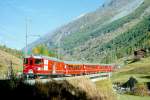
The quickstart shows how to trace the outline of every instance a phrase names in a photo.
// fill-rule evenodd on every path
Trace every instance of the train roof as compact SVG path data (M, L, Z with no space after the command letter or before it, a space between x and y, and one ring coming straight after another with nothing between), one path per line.
M94 63L88 63L76 61L64 61L64 63L69 64L77 65L81 64L86 65L97 65L108 66L113 64L106 64Z
M30 55L32 56L27 56L23 58L28 58L32 57L38 59L44 59L56 61L63 62L63 61L53 57L42 56L40 55L36 56L38 55L34 56L36 55Z
M76 65L83 64L83 63L76 61L64 61L65 64L71 64Z
M82 63L85 65L101 65L98 63Z
M57 58L45 56L39 55L29 55L31 56L27 56L23 58L30 58L31 57L39 59L44 59L56 61L60 62L64 62L65 64L78 65L82 64L85 65L96 65L107 66L111 65L111 66L115 64L107 64L93 63L88 63L76 61L64 61Z

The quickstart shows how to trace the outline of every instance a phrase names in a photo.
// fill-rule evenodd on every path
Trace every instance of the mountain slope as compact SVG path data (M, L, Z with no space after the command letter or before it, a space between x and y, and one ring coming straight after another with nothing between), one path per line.
M109 0L111 1L107 2L101 7L94 12L93 12L86 14L83 16L63 27L63 29L58 32L58 34L53 35L56 36L56 41L57 39L60 35L61 34L63 34L62 41L67 35L67 40L69 36L70 37L71 37L70 34L73 35L71 34L78 35L84 35L85 33L86 37L88 37L86 33L96 29L103 25L104 25L111 22L116 19L120 18L130 13L131 12L143 2L141 2L142 0L138 1L140 0L135 0L135 2L132 1L134 0L125 0L127 1L123 0L119 1L120 0ZM131 9L129 13L127 8ZM79 38L78 40L80 40Z
M99 8L95 11L90 13L85 14L69 23L57 29L53 32L53 36L52 34L48 34L39 40L30 45L30 49L34 46L40 43L43 43L47 45L51 48L55 48L60 49L61 47L61 52L64 56L63 60L64 59L68 59L73 58L76 60L83 60L93 62L100 62L109 63L114 61L124 56L132 54L135 48L146 47L147 44L149 39L149 26L149 24L145 22L149 22L150 8L150 1L148 0L107 0L107 1L103 6ZM123 41L127 41L124 44ZM125 46L127 47L122 47Z
M53 43L57 44L57 42L55 41L59 40L59 37L61 37L61 40L65 40L63 38L67 37L71 34L75 34L78 35L77 32L81 32L83 34L84 34L83 32L89 32L89 30L95 30L92 28L97 28L97 26L102 26L100 25L106 24L116 19L126 15L134 10L136 8L141 4L143 0L111 0L107 0L107 1L103 6L98 8L96 11L89 13L83 15L79 17L71 22L67 24L62 26L63 27L58 28L54 31L52 32L53 34L52 36L51 33L47 34L41 39L33 43L34 44L40 43L44 42L49 44L50 46ZM130 8L130 12L129 11Z
M0 50L0 79L2 79L6 78L6 75L8 71L8 67L10 66L10 62L12 61L13 66L12 66L15 72L18 71L22 71L22 60L14 56L9 53L6 52L2 50Z
M149 19L144 19L144 17L150 18L148 17L150 8L149 6L150 2L147 0L145 0L135 11L127 16L123 17L122 18L112 22L112 23L106 25L102 28L91 34L97 35L96 36L96 38L88 39L89 41L78 47L72 49L71 54L71 56L74 56L74 58L78 58L80 60L81 58L85 58L83 59L93 62L100 62L109 63L114 61L115 60L124 56L130 55L136 48L145 47L147 46L146 41L150 40L149 39L149 34L147 34L149 30ZM100 36L99 33L106 33L102 36ZM122 44L125 40L127 42L123 44ZM136 38L132 38L135 36L136 36ZM130 40L130 41L127 40L131 39ZM121 48L118 47L121 46ZM129 45L130 43L130 47Z

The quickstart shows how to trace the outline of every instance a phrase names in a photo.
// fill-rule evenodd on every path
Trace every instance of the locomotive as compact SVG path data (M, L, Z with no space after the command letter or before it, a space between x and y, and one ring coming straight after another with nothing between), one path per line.
M25 77L36 78L42 76L52 77L53 76L71 76L80 75L93 74L107 72L111 72L113 71L113 67L112 65L102 64L83 63L79 62L67 61L60 60L56 58L44 56L28 56L24 58L23 63L23 73Z

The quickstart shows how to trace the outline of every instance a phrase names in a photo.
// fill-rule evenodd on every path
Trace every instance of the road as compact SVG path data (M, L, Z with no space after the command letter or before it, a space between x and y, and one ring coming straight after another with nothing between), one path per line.
M99 74L84 75L80 76L66 77L57 78L45 79L33 79L25 80L24 82L28 84L34 85L36 82L40 82L45 83L53 80L57 81L62 80L71 80L71 79L84 77L89 78L92 82L96 82L97 81L106 79L110 78L111 73L101 73Z

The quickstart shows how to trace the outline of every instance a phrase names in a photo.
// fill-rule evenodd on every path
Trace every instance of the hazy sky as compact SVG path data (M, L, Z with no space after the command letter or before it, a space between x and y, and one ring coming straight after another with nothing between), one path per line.
M28 32L29 36L28 39L28 43L30 43L39 38L40 37L34 37L30 35L43 35L68 22L84 13L86 13L94 10L104 3L105 0L0 0L0 44L4 44L8 46L9 47L19 49L25 47L25 42L26 24L27 21L28 25ZM26 18L28 19L26 22Z

